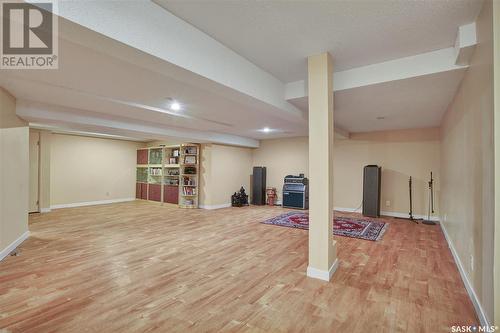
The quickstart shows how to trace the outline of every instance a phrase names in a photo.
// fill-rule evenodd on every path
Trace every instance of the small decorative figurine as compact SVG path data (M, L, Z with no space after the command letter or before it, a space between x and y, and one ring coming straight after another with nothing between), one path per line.
M239 191L234 193L231 198L231 202L233 207L238 207L247 206L248 204L248 196L245 192L245 190L242 186Z

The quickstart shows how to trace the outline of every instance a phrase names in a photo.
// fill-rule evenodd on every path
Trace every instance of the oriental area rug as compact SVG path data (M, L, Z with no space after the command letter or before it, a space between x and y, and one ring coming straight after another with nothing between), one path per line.
M388 224L384 222L380 222L370 219L335 216L333 223L333 235L356 238L373 241L377 241L381 239L387 228ZM262 222L260 223L280 226L303 229L309 229L309 222L308 213L304 212L292 211L294 212L288 212Z

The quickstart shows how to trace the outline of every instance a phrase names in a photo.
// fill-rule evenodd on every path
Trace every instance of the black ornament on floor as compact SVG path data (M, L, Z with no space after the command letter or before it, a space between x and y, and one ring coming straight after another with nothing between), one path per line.
M231 198L232 205L233 207L237 207L248 206L248 196L245 192L245 190L242 186L239 191L234 193Z

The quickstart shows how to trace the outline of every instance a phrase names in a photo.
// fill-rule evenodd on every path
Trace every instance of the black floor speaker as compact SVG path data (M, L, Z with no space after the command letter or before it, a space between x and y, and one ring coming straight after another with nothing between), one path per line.
M379 217L380 215L381 186L381 167L374 165L368 165L364 167L363 178L363 199L362 212L364 216L375 217Z
M252 190L252 205L266 205L266 167L253 167Z

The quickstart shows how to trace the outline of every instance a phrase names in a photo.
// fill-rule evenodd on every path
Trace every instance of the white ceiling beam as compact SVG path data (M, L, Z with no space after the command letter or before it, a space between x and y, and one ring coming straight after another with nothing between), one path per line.
M271 105L287 117L300 121L304 121L303 112L288 102L284 98L285 87L284 83L198 29L177 17L158 5L150 1L61 1L58 7L58 16L146 53L205 78ZM86 45L101 50L102 45ZM62 36L67 32L59 31ZM72 39L80 44L82 41Z
M169 127L168 128L141 124L136 121L130 122L122 120L110 119L106 119L91 115L85 115L77 114L80 110L51 105L23 100L16 101L16 114L20 117L28 121L46 125L53 125L62 128L76 128L103 134L117 135L139 138L147 138L153 140L160 140L168 138L175 138L181 140L199 142L207 142L254 148L259 147L259 141L254 139L234 135L211 132L212 131L200 131Z
M455 47L430 52L389 61L333 73L333 83L334 91L338 91L398 80L404 79L465 68L467 66L455 65ZM306 81L297 81L286 84L285 99L291 100L308 96Z
M77 135L82 136L101 138L110 139L130 141L141 142L146 142L150 141L150 139L135 137L129 137L120 135L112 134L107 134L92 132L84 130L77 129L73 127L61 127L30 122L28 126L32 129L44 130L49 131L52 133L59 134Z
M334 127L334 132L335 138L340 139L349 139L350 137L350 132L341 127L337 126Z
M459 27L455 44L455 63L458 65L468 65L474 51L477 42L476 23L475 22L465 25Z
M291 100L308 96L308 92L307 85L305 80L301 80L292 82L286 84L285 91L285 99L287 100ZM336 74L338 73L334 73L334 77ZM334 92L335 90L335 85L334 87Z

